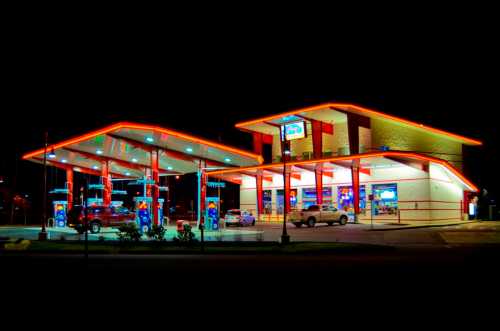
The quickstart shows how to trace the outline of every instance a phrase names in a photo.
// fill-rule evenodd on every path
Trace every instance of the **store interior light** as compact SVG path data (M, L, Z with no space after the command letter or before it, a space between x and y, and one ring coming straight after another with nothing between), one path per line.
M194 151L193 150L191 147L187 147L189 148L186 148L186 151L190 153Z
M62 159L61 162L63 163L67 163L67 160L66 159Z
M229 162L233 161L229 158L225 158L224 161L229 163Z
M154 139L151 137L147 137L146 140L148 142L154 142Z
M100 168L96 165L95 164L92 168L95 170L99 169Z
M130 172L126 172L125 174L126 176L130 176L131 175Z
M139 161L135 158L132 158L132 162L136 163Z
M173 170L173 167L172 166L168 166L167 169L168 170Z
M96 154L101 155L103 154L103 151L98 149L97 151L96 149Z
M292 153L288 150L285 150L284 153L285 155L289 155Z

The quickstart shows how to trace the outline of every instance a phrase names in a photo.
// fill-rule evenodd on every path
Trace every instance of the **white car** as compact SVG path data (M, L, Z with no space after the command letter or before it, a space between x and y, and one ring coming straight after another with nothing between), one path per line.
M316 223L326 223L329 225L333 225L333 223L338 223L342 225L346 224L348 220L348 215L346 211L340 210L331 205L312 205L307 208L300 211L294 211L290 212L287 216L289 221L295 225L296 227L300 227L305 224L309 227L314 227Z
M251 225L255 225L255 216L253 216L251 212L246 211L242 211L238 209L231 209L226 213L225 218L225 225L227 226L234 225L238 226Z

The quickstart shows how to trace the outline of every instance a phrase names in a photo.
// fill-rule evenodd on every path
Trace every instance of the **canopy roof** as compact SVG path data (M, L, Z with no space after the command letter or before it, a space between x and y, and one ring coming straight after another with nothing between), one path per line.
M65 168L72 167L83 172L99 174L102 161L110 161L110 171L112 175L119 177L129 177L134 178L143 176L145 169L151 167L151 155L150 151L157 148L159 153L160 174L183 174L197 171L199 164L198 160L205 160L208 167L220 167L224 168L253 166L261 164L263 160L261 156L250 152L217 143L173 130L155 126L126 122L121 122L116 124L48 146L47 152L52 155L47 160L49 165ZM43 163L44 148L23 155L22 159Z
M333 103L327 103L314 106L295 110L252 120L238 123L234 126L243 130L259 132L269 134L277 133L274 125L306 119L311 119L328 122L339 123L346 121L345 112L353 113L371 118L382 119L429 133L433 134L469 145L482 145L481 141L469 138L425 125L387 114L355 105L351 104Z
M375 152L346 156L342 156L302 161L290 161L286 163L291 169L292 173L310 171L314 171L314 165L318 164L322 164L325 171L335 171L336 168L349 168L354 165L358 165L362 171L367 169L384 168L404 165L423 170L431 163L443 168L450 179L462 185L465 190L478 191L477 187L464 176L448 162L437 158L410 152L404 152L388 151L386 152ZM256 176L259 172L263 175L271 175L275 174L282 175L283 169L283 163L270 164L232 169L208 171L208 175L225 180L237 183L241 183L242 176Z

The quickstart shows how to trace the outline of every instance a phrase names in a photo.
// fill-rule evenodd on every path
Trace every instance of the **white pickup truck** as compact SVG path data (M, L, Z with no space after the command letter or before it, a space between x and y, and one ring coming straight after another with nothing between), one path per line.
M333 206L329 205L312 205L307 208L300 211L294 211L290 212L287 216L289 221L295 225L296 227L300 227L304 224L310 227L314 227L316 223L326 223L329 225L333 225L333 223L338 223L342 225L346 224L348 220L348 216L347 212L338 209Z

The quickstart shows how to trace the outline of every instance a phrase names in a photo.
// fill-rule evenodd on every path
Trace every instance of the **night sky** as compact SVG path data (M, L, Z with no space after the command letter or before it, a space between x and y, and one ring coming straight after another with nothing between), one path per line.
M469 179L492 193L497 193L498 136L497 105L499 68L498 57L487 20L471 27L458 21L444 25L436 16L425 31L410 27L399 35L388 33L400 28L385 26L379 31L368 27L344 35L330 26L317 26L322 35L300 28L269 30L245 27L240 33L230 33L238 27L202 25L193 31L168 30L163 34L111 29L101 30L52 25L49 30L20 27L7 38L3 71L0 174L11 186L17 163L17 191L36 195L41 185L41 167L18 159L23 153L43 146L43 132L48 129L51 143L118 121L135 121L155 124L198 135L242 148L251 149L251 136L234 129L234 124L239 121L330 101L354 103L483 141L484 145L471 152L467 166Z

